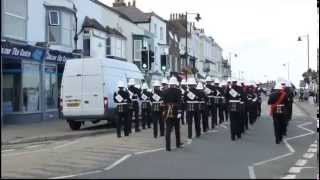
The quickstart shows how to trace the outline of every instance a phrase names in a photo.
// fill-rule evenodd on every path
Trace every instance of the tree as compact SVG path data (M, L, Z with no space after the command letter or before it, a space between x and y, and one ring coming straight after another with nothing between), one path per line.
M317 81L319 77L318 72L315 71L311 69L307 70L309 71L303 73L302 76L304 80L305 83L309 85L311 83L310 80L315 81ZM310 78L311 76L311 80Z

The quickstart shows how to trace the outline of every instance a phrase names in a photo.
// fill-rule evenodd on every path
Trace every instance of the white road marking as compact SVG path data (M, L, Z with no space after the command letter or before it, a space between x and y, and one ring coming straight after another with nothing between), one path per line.
M317 151L317 149L315 148L309 148L307 152L310 153L316 153Z
M317 144L314 144L310 145L310 147L317 148L319 146Z
M313 158L314 156L314 154L312 153L305 153L303 156L304 158L309 159Z
M11 152L17 150L15 149L7 149L9 150L4 150L0 152L2 153L7 152Z
M284 177L280 179L296 179L296 175L290 174L288 175L287 175Z
M256 179L255 170L254 172L254 167L252 166L248 166L249 174L250 179Z
M295 174L300 173L303 168L301 167L292 167L289 169L289 173L291 173Z
M278 160L291 155L294 153L291 152L283 155L278 156L274 158L259 162L254 164L254 166L259 166L267 163L273 161Z
M26 147L26 149L30 149L42 146L43 145L32 145L34 146L30 146Z
M76 140L74 141L73 141L60 145L53 148L55 150L65 147L70 145L75 144L79 142L80 142L80 140Z
M159 151L166 150L163 148L158 149L150 150L139 152L134 153L134 155L138 155L150 153Z
M74 177L87 175L100 173L104 172L101 170L97 170L95 171L94 171L82 173L72 175L64 176L49 178L50 179L65 179Z
M259 166L269 162L281 159L291 155L295 153L295 151L293 147L287 142L290 140L295 139L310 135L315 133L315 132L311 130L304 127L302 127L308 125L313 124L312 122L308 122L295 126L297 127L304 130L308 131L309 133L289 138L285 138L284 141L285 145L289 150L291 152L283 155L278 156L274 158L263 161L258 162L253 164L253 166L248 166L250 178L254 179L256 179L252 177L255 177L254 167L257 166Z
M308 160L303 159L299 159L296 163L295 165L298 166L305 166L307 164Z
M206 132L209 133L216 133L220 131L215 130L210 130Z
M124 161L132 156L131 154L128 154L126 155L111 165L104 169L104 171L108 171L112 169L121 163L124 162Z

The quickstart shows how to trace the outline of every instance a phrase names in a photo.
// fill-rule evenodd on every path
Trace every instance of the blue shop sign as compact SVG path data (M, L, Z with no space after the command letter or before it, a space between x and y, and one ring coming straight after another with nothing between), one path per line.
M43 61L45 55L46 49L29 45L25 45L12 43L7 41L3 42L1 42L1 56L6 58L21 59L28 59L38 61L40 62Z
M64 52L56 50L49 50L47 54L46 59L48 61L50 61L63 64L69 59L80 58L81 56L71 53Z

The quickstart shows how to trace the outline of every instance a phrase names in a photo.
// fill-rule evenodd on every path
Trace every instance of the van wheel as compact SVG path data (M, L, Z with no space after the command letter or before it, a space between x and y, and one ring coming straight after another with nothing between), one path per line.
M70 128L75 131L76 130L80 130L81 126L81 122L72 121L68 121Z

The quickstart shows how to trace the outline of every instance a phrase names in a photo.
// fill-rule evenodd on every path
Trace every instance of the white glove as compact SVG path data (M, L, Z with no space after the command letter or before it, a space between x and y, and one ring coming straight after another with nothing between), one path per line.
M177 116L178 119L180 119L182 115L181 114L180 112Z

